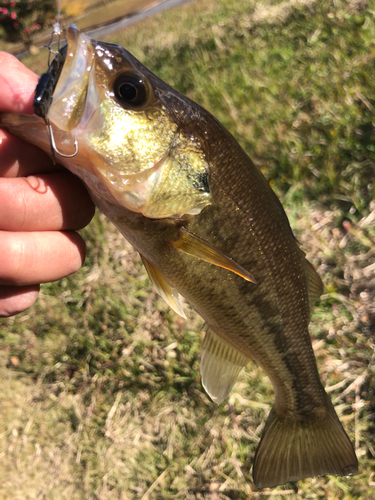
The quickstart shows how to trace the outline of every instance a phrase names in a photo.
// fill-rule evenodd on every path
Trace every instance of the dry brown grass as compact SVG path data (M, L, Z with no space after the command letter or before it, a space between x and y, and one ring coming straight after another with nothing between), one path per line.
M238 137L280 192L297 236L327 287L312 316L311 333L320 373L340 417L355 444L360 463L360 474L354 478L319 477L259 492L252 483L251 468L257 443L274 397L267 375L253 362L248 366L223 406L215 407L200 387L199 360L201 320L188 309L188 320L176 317L153 292L137 254L99 214L83 233L88 245L88 259L83 269L72 277L43 287L40 299L33 309L12 319L0 321L0 378L2 382L0 436L0 499L180 499L187 500L262 499L375 499L374 399L375 271L375 205L371 202L371 177L374 167L371 115L374 104L373 78L368 77L374 51L373 18L366 2L309 3L306 12L303 2L267 2L263 4L210 1L189 6L143 23L115 37L159 74L212 110ZM271 25L267 16L260 19L261 6L276 14ZM352 56L354 30L363 42ZM305 55L316 72L306 72ZM332 30L336 36L324 38L325 30ZM282 19L277 13L284 7Z

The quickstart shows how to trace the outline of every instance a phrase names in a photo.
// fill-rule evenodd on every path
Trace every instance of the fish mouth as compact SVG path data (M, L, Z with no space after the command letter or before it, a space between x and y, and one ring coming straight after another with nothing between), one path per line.
M57 126L62 130L69 132L76 128L81 121L86 107L86 100L90 76L93 66L95 51L95 41L82 32L74 25L71 25L66 29L67 43L59 52L52 64L60 64L62 67L57 76L57 82L54 83L53 101L47 115L51 122Z

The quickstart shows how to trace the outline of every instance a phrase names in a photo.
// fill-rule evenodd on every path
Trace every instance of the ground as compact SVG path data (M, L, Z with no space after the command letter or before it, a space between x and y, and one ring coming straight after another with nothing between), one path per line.
M375 28L373 2L303 0L248 2L203 0L175 9L111 36L109 41L123 45L161 78L211 111L233 134L262 171L283 202L298 240L324 281L325 290L312 315L310 332L322 379L356 448L361 472L353 478L322 477L259 492L252 483L251 471L255 450L274 397L268 377L254 362L248 366L225 402L218 407L209 400L200 384L199 364L201 320L189 308L187 321L178 317L154 294L138 255L99 213L83 233L89 249L84 269L67 279L45 286L35 307L13 318L0 321L0 375L3 389L0 394L0 494L3 499L47 498L92 499L261 499L373 499L375 495L374 402L375 264L375 199L374 87ZM46 54L25 61L39 73L45 70Z

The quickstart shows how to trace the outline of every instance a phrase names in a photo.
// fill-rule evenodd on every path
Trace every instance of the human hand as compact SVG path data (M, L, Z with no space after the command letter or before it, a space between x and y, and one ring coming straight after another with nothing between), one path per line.
M87 225L93 216L95 208L85 188L79 179L61 167L55 166L46 154L36 147L26 143L4 130L0 130L0 317L7 317L25 310L36 301L39 291L40 283L55 281L76 271L82 266L85 256L85 244L81 236L74 231ZM34 93L38 77L15 58L7 53L0 52L0 112L32 114Z

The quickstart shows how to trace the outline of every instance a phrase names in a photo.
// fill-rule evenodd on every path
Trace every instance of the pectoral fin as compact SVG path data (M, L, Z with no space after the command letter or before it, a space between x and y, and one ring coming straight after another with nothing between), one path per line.
M187 254L212 264L229 270L240 276L246 280L256 284L255 278L250 273L221 251L205 240L183 228L181 228L181 236L179 240L172 242L173 247Z
M142 261L155 288L157 292L167 303L175 312L181 316L186 319L186 316L183 310L179 299L179 295L177 291L172 287L168 284L163 275L157 267L150 262L142 255L141 256Z
M204 338L202 348L201 364L200 368L202 379L202 384L208 394L213 401L219 404L226 398L236 381L241 371L248 363L251 360L222 339L211 330L209 328Z

